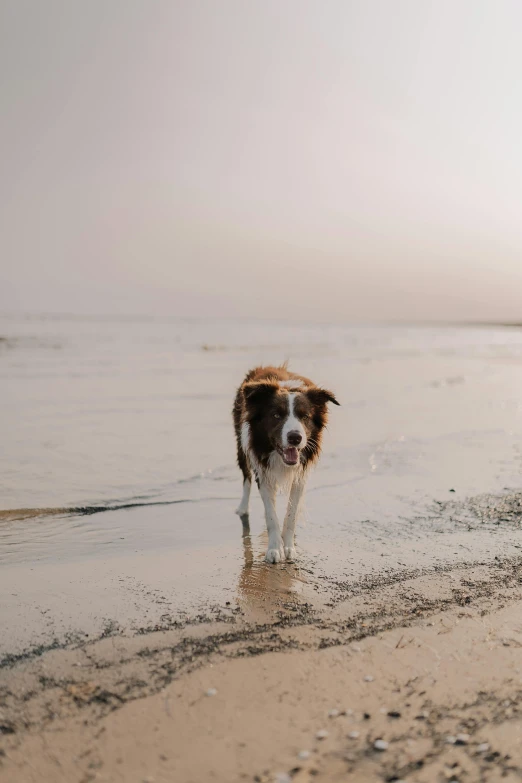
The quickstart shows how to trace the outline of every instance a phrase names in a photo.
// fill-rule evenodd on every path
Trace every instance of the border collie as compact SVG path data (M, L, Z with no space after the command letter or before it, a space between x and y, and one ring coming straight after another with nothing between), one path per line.
M264 504L269 541L265 560L270 563L277 563L285 559L290 562L295 559L294 532L309 469L319 459L322 435L328 419L327 403L339 404L333 393L317 386L307 378L289 371L286 364L279 367L257 367L249 372L237 392L233 409L233 415L237 444L237 460L244 477L242 500L236 512L242 517L247 515L253 473ZM289 490L289 501L281 533L276 511L276 493L280 488Z

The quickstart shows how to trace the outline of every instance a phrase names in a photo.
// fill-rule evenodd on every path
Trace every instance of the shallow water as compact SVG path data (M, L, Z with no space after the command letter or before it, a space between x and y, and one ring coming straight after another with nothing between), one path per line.
M519 532L511 526L468 530L449 516L433 513L436 502L519 487L521 465L522 331L508 328L327 326L256 322L2 317L0 325L0 377L2 449L0 455L0 595L1 647L10 650L80 628L95 633L108 619L129 627L155 621L165 612L187 611L204 601L235 601L255 612L266 603L266 594L318 594L322 578L357 578L381 569L427 567L457 559L470 561L518 546ZM334 390L343 407L333 409L322 460L310 481L305 519L298 525L300 565L270 569L261 562L264 539L260 498L252 500L251 535L245 535L233 511L239 499L241 482L235 459L230 410L235 390L247 369L259 363L276 363L287 359L293 368Z

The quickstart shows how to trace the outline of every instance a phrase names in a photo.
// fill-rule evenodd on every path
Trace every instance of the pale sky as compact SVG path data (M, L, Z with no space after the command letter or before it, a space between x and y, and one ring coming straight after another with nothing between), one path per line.
M522 2L518 0L61 0L0 0L1 175L0 180L0 311L94 314L227 315L342 321L402 319L522 320Z

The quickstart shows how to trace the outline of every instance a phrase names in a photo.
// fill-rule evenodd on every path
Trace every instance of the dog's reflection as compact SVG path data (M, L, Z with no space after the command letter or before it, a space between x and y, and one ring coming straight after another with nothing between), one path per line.
M258 621L266 621L274 618L274 614L280 612L291 613L302 600L300 593L306 580L298 567L290 563L284 563L280 565L267 564L264 559L264 553L266 549L266 533L259 534L258 556L254 550L254 543L250 528L249 515L245 514L240 517L242 525L242 537L244 561L238 583L238 597L247 619Z

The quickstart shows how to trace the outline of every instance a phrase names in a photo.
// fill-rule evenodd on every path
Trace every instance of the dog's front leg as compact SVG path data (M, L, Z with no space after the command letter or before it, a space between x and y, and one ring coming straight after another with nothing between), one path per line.
M300 508L305 486L305 482L302 477L299 479L295 479L290 490L289 500L284 522L282 536L285 556L288 561L293 561L296 557L296 552L294 543L295 527Z
M264 504L267 529L268 533L268 548L265 560L270 563L277 563L284 559L283 544L276 509L276 488L265 481L261 479L260 486L260 494Z

